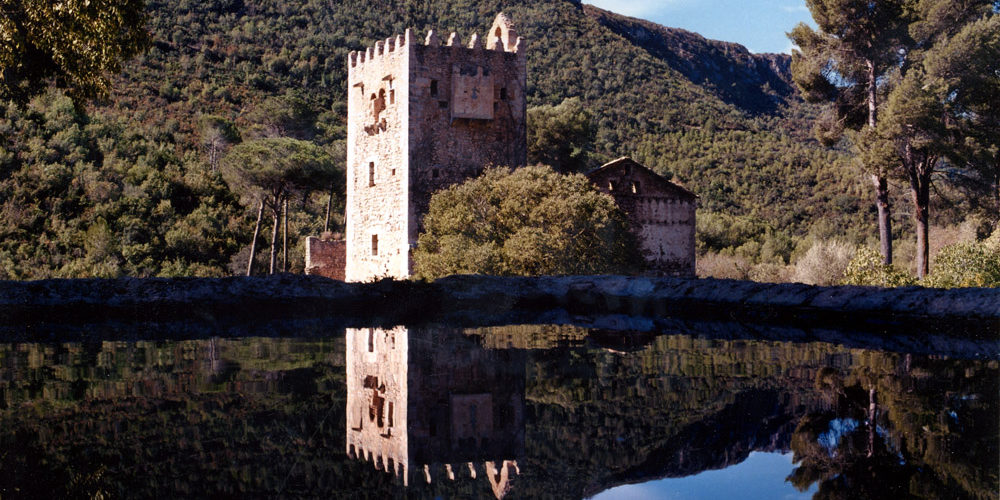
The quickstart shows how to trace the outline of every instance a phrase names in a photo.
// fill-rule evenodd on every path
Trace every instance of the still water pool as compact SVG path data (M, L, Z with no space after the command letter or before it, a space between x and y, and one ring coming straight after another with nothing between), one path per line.
M528 325L484 328L412 327L342 329L304 338L262 336L160 341L104 341L0 344L0 498L124 497L545 498L995 498L1000 484L999 412L1000 362L993 356L904 352L815 341L708 337L690 329L682 332L620 332L570 326ZM983 352L997 351L992 340Z

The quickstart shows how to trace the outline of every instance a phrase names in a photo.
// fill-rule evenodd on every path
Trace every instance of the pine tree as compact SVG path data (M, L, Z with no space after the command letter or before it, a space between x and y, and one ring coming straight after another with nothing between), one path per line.
M868 156L868 149L885 147L881 143L867 140L877 126L883 88L888 76L899 66L906 35L902 0L871 1L867 0L807 0L807 4L818 27L818 32L801 22L788 36L799 48L793 51L792 67L793 78L807 99L816 102L828 102L830 106L817 134L822 142L838 140L845 130L853 130L852 141L863 157ZM887 165L880 162L865 162L865 170L870 174L876 190L881 250L885 263L890 265L892 258L891 209L889 202Z

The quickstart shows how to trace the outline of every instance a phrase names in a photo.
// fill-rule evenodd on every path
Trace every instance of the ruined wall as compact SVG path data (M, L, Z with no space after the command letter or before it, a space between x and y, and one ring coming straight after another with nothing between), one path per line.
M408 112L407 108L410 53L414 45L409 30L406 35L388 39L361 53L350 53L348 60L347 180L346 221L347 261L345 276L348 281L362 281L384 276L409 276L409 242L407 238L408 174L407 166Z
M346 257L346 240L323 240L317 237L307 237L305 244L305 274L321 276L342 281L345 281Z
M517 37L509 20L502 14L498 16L485 41L474 34L465 46L454 32L444 44L432 30L422 42L415 40L412 32L379 43L362 53L351 53L348 58L347 247L347 281L361 281L386 276L405 278L411 274L410 252L415 246L432 192L478 175L486 165L523 166L526 162L526 70L525 43Z
M642 252L654 274L669 276L694 277L695 273L695 202L660 196L644 196L636 200L636 212L630 217L638 233Z
M599 191L611 195L628 217L631 229L637 236L641 251L645 257L649 274L663 276L693 277L695 273L695 221L696 197L675 186L648 169L626 158L611 163L587 175Z

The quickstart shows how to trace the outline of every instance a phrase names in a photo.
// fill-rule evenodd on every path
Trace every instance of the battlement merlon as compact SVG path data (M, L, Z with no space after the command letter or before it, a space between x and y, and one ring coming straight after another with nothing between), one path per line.
M485 45L480 41L477 34L472 34L468 48L472 50L483 49L515 53L520 57L525 57L527 43L524 39L518 36L512 22L506 15L501 12L497 16L487 35ZM360 69L365 63L377 60L413 43L414 39L412 29L407 29L404 35L388 38L384 41L380 41L362 51L353 51L348 54L348 70ZM452 31L446 44L442 44L440 39L433 29L428 32L424 42L425 46L445 48L458 48L462 46L458 35Z

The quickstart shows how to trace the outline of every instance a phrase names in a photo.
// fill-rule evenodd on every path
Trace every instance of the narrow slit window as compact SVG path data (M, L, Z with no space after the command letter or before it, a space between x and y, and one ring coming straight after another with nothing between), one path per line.
M376 256L378 255L378 235L372 235L371 240L371 255Z
M368 352L374 352L374 328L369 328L368 331Z
M438 81L436 80L431 80L430 85L430 93L432 97L436 97L438 94Z
M640 190L640 184L638 181L634 181L631 183L631 187L632 193L639 194Z
M369 186L375 186L375 163L373 162L369 162Z
M435 168L436 169L432 169L432 178L438 178L440 174L440 173L439 169Z
M389 93L389 102L390 104L394 104L395 102L395 90L390 90Z
M503 87L500 90L500 100L506 101L508 99L507 92L507 88Z

